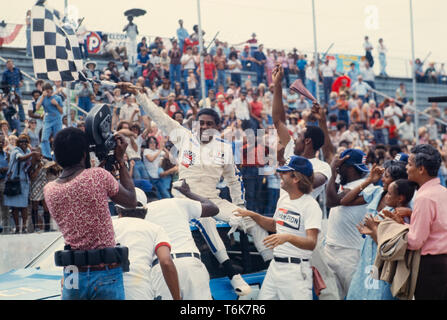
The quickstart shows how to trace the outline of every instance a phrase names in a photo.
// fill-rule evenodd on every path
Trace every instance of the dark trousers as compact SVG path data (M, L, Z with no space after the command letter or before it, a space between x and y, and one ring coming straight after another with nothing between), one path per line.
M418 276L415 293L415 300L447 300L447 254L443 255L425 255L421 256Z
M245 191L246 208L252 211L259 212L259 203L260 199L257 198L262 184L262 180L263 176L258 175L258 167L242 167L240 171L243 179L243 184Z
M329 96L331 92L332 88L333 81L333 77L324 77L323 80L324 95L325 103L328 103L329 99Z

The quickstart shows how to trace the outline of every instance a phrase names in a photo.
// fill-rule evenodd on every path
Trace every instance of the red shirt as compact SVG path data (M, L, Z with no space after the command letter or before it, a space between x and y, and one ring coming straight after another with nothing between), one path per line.
M214 63L213 62L209 63L204 62L204 75L206 80L213 80L214 78L214 74L216 71L216 67Z
M119 183L109 172L101 168L93 168L85 170L73 179L65 183L50 182L44 188L44 195L50 214L56 222L63 235L66 244L70 245L72 249L87 250L97 249L115 246L115 236L110 212L108 204L108 198L115 196L119 190Z
M249 104L251 105L253 114L258 117L261 117L261 113L263 109L263 105L262 102L258 101L253 101Z
M175 102L172 103L172 104L168 106L167 104L166 106L168 113L168 114L171 118L175 112L180 111L180 109L177 103Z
M396 125L392 125L394 126L390 126L389 129L389 138L392 139L397 137L397 129Z

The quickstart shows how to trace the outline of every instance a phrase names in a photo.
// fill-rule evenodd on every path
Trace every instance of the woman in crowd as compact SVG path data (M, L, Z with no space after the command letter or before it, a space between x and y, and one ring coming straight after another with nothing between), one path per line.
M385 129L385 124L384 119L381 118L381 116L380 112L376 110L373 114L372 118L370 120L370 125L374 135L374 140L376 144L383 144L385 143L385 139L383 131L384 127Z
M150 136L147 140L147 148L144 149L143 154L145 166L148 173L150 177L151 181L157 190L157 195L159 199L171 198L169 191L165 189L161 180L159 171L161 163L165 153L164 148L164 140L160 144L154 136Z
M16 229L15 233L20 233L19 215L19 211L21 212L22 222L21 233L27 233L27 226L26 226L28 214L28 206L30 186L30 180L27 171L30 165L30 159L40 156L40 153L35 151L31 152L29 145L29 136L22 134L18 138L17 145L10 151L9 169L7 173L7 180L18 178L20 179L20 194L14 196L10 195L8 196L6 190L4 197L4 205L12 208L12 211Z
M346 206L352 206L368 204L365 214L366 218L366 226L359 226L359 230L363 233L367 233L367 228L372 228L373 220L383 209L390 210L390 205L394 205L389 201L390 196L387 196L391 183L400 179L408 179L405 167L406 163L392 160L385 163L383 168L378 166L374 166L370 174L366 180L343 197L340 204ZM361 257L355 273L353 277L347 297L347 299L358 300L385 300L394 299L390 291L390 285L383 281L375 282L375 286L364 286L368 281L372 281L370 270L367 270L368 266L374 265L377 248L377 244L375 239L367 234L365 240L361 253ZM370 184L376 184L382 179L383 186L375 186L367 188ZM403 206L407 205L408 200L400 205Z

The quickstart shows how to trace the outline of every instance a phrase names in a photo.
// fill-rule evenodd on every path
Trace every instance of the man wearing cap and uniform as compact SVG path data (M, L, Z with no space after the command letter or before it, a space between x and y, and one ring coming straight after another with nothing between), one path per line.
M136 94L138 103L148 115L170 139L179 151L179 180L184 179L194 193L202 195L216 204L219 208L219 213L215 218L227 222L234 216L233 210L244 205L241 183L233 157L232 145L219 137L220 133L216 130L220 123L219 115L213 110L208 108L201 109L197 116L200 125L195 127L192 132L183 127L129 83L121 83L120 85L123 89ZM238 295L245 295L252 291L250 287L233 268L224 244L217 231L215 219L210 218L202 218L195 222L218 262L223 265L226 275L231 279L231 283ZM247 217L244 221L244 230L253 237L254 244L265 262L272 259L272 251L265 246L262 241L268 233ZM216 187L222 176L223 176L230 190L232 202L220 198ZM174 189L172 194L176 197L185 197L181 194Z
M291 156L285 165L277 169L281 176L281 194L277 204L276 212L272 219L247 210L238 209L238 216L250 217L269 232L277 232L265 238L264 243L273 249L274 258L268 269L259 294L258 299L263 300L277 299L282 300L312 300L313 275L310 260L312 253L317 244L319 232L321 228L322 212L319 205L310 193L312 189L313 171L311 162L306 158L299 156Z
M129 259L130 265L129 272L123 274L123 278L125 294L127 300L153 300L153 295L152 284L150 280L150 272L153 262L157 260L163 271L163 276L169 288L171 295L177 300L181 298L177 271L170 254L171 247L169 238L164 229L160 226L145 220L146 213L147 199L145 194L140 188L135 188L137 200L137 207L134 209L127 209L116 204L116 209L120 217L113 220L113 225L116 242L129 248Z
M363 239L356 226L362 222L367 210L366 211L367 204L354 206L344 206L340 205L340 201L349 191L363 183L369 170L366 165L366 156L361 150L355 149L347 149L338 157L337 155L331 163L332 176L328 183L327 192L327 206L331 208L329 215L328 226L326 237L325 254L328 265L335 275L341 299L345 298L360 258L361 249L363 245ZM370 185L365 190L374 186Z
M165 229L171 241L171 253L178 272L182 300L211 300L212 298L209 285L210 277L205 265L201 262L200 253L193 238L190 227L190 222L203 217L210 217L216 215L219 211L218 207L209 200L196 194L191 193L189 186L183 181L181 186L176 188L180 192L189 199L174 198L151 202L147 207L147 211L146 220L161 226ZM155 260L152 265L150 277L155 299L171 300L172 296L163 278L162 267L161 269L158 260Z

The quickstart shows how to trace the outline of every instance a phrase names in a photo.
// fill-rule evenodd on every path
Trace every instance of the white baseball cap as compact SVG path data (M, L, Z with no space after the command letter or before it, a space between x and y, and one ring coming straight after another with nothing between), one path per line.
M135 188L136 197L137 203L137 209L146 208L147 204L147 197L145 193L142 189L138 188ZM117 204L116 205L116 206L122 209L129 209Z

